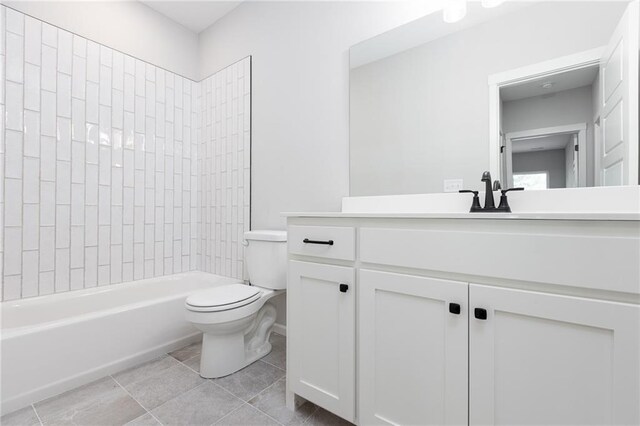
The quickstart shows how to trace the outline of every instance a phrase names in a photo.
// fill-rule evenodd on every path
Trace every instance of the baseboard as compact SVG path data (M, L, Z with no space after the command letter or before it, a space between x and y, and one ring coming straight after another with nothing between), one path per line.
M286 325L284 325L276 323L273 327L273 332L274 332L281 335L286 336Z
M126 369L140 364L197 341L201 338L201 333L196 333L165 343L135 354L72 376L60 381L48 384L39 388L21 394L7 400L2 401L0 413L3 415L16 411L29 405L60 394L67 391Z

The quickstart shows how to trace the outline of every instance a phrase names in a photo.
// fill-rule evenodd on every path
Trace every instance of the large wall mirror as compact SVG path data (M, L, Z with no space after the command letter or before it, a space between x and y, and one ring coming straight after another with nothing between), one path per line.
M481 173L487 169L505 187L521 186L530 189L565 188L638 184L638 0L632 1L598 1L506 2L495 8L485 8L478 2L469 2L466 17L455 24L444 23L442 13L434 13L351 47L350 54L350 192L352 196L452 192L462 188L479 189Z

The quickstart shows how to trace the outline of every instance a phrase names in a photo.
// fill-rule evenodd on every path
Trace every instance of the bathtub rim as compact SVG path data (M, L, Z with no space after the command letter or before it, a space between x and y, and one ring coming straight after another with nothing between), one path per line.
M189 271L181 273L147 279L131 281L99 287L64 292L21 299L0 302L0 342L12 338L35 332L44 331L74 323L79 321L103 317L123 312L129 309L141 308L156 303L162 303L179 297L183 297L199 289L192 289L173 293L159 297L152 297L139 301L121 304L91 312L16 327L4 328L2 317L4 309L11 308L19 309L18 304L36 305L43 302L53 303L59 300L72 299L81 299L88 296L120 291L135 286L151 285L155 282L160 282L169 278L184 278L190 275L199 276L212 276L224 281L215 285L223 285L229 283L244 283L241 280L201 271Z

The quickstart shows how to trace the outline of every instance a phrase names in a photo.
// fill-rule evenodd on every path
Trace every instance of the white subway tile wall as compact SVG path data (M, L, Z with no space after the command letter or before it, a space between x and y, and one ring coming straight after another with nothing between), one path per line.
M203 268L222 275L243 278L242 233L249 229L250 87L250 58L246 59L201 82L195 82L0 5L0 115L3 129L0 133L0 203L0 275L2 279L2 301L106 285Z
M244 270L243 253L243 234L250 229L250 137L251 115L251 58L246 58L202 81L201 90L202 115L200 125L201 139L199 156L201 171L200 178L201 231L202 270L220 275L242 278Z

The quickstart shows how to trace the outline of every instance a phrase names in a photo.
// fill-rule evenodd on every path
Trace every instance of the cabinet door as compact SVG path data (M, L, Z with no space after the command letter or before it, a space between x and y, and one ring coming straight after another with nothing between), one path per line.
M470 421L471 425L490 424L512 425L517 424L640 424L639 406L640 396L639 390L640 372L638 367L640 336L640 306L626 304L508 289L494 288L471 284L469 289L470 313ZM486 320L481 310L476 318L475 308L486 310Z
M358 291L359 330L359 412L360 424L431 425L467 424L468 394L468 287L466 283L361 269L359 276Z
M289 352L288 364L290 390L345 419L354 422L355 412L355 288L353 268L294 261L289 261L288 299L288 336Z

